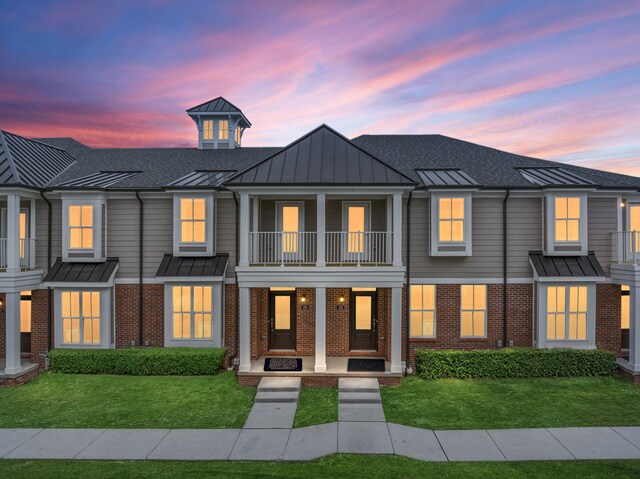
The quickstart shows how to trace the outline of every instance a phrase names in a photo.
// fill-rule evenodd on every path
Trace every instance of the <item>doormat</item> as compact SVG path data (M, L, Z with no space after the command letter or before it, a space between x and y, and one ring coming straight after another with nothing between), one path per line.
M302 371L302 358L281 358L277 357L275 358L266 358L264 365L264 371L285 371L298 372Z
M348 361L347 372L385 372L385 360L381 358L372 359L360 358L350 358Z

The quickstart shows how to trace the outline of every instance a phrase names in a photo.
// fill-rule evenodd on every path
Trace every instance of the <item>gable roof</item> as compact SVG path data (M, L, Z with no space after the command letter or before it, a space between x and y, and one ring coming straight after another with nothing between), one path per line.
M420 179L416 170L428 168L437 169L457 168L462 170L485 188L495 187L530 188L541 188L523 177L518 169L525 168L538 168L559 167L599 186L609 188L640 189L640 178L581 167L519 155L441 135L363 135L351 140L357 145L397 168L403 173L416 181Z
M231 185L377 185L415 185L414 181L371 154L365 151L345 137L323 123L318 127L271 156L231 178L227 183Z
M241 109L236 106L221 96L190 108L186 110L189 115L197 114L218 113L239 113L246 122L247 126L251 127L251 122L246 118Z
M75 162L74 158L65 151L40 142L0 130L0 185L7 186L24 186L36 188L43 188Z

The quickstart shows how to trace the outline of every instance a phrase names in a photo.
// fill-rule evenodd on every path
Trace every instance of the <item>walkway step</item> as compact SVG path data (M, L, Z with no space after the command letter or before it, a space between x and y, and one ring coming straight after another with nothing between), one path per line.
M374 393L379 392L379 388L342 388L338 390L341 393Z
M379 384L377 378L339 378L339 390L361 390L365 389L370 390L379 390Z
M260 382L258 386L258 390L268 389L271 390L276 390L280 391L284 389L291 390L299 390L301 386L301 377L263 377Z
M345 392L339 391L339 403L381 403L381 397L379 391L373 392Z
M297 408L297 403L299 396L301 384L301 377L263 377L258 387L254 404L245 424L243 429L286 429L292 427Z
M382 404L378 380L374 378L339 378L339 422L381 422L385 421L385 417Z
M257 392L255 399L255 403L263 403L294 402L294 403L298 401L299 394L299 390L295 390L291 391L287 390L283 391L274 391L270 390L266 391L262 389Z

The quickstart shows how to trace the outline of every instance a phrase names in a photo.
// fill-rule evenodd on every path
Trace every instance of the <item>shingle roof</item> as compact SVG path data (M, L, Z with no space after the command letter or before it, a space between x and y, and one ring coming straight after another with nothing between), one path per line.
M233 177L229 180L228 185L403 185L413 185L413 181L371 154L366 152L333 129L323 124L268 158Z
M109 258L104 262L89 262L85 263L81 262L65 262L58 258L54 264L43 279L43 283L108 283L112 279L118 264L118 258Z
M425 187L439 186L450 187L473 187L478 186L477 182L463 171L459 169L424 169L422 170L416 170Z
M76 161L67 152L43 143L0 130L0 186L16 185L40 188L44 187Z
M540 251L530 251L529 255L531 263L536 273L540 277L605 277L606 274L595 255L594 251L590 251L587 256L546 256Z
M229 257L227 253L208 257L177 257L170 254L165 254L156 274L156 277L220 277L224 276Z
M61 137L59 138L35 138L35 140L57 148L65 151L74 157L86 152L86 151L91 149L90 147L78 141L73 138L67 137Z
M166 186L173 187L218 187L234 174L236 171L225 171L212 170L208 171L195 171L184 176L170 183Z
M434 168L460 168L484 187L507 187L540 188L523 177L518 168L560 167L604 187L636 189L640 188L640 178L523 156L440 135L363 135L351 140L357 145L370 152L415 180L419 180L417 169Z

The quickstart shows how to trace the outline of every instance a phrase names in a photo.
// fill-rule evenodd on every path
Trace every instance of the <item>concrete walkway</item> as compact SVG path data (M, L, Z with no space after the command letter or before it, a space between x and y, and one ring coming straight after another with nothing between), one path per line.
M266 377L262 378L258 386L254 404L245 424L243 429L291 429L293 426L301 385L301 377Z
M640 427L612 427L486 430L434 431L381 422L356 422L333 423L296 429L220 429L216 430L102 429L0 429L0 457L8 459L180 460L309 460L335 453L378 454L394 454L426 461L503 461L601 459L640 459Z

